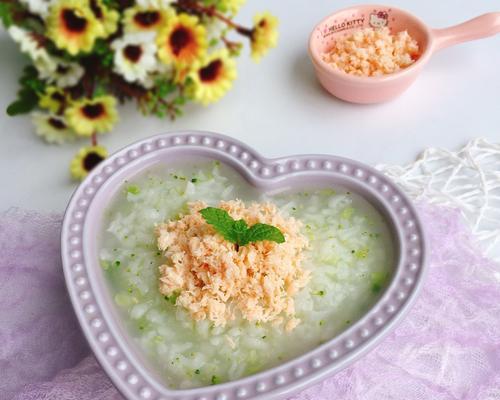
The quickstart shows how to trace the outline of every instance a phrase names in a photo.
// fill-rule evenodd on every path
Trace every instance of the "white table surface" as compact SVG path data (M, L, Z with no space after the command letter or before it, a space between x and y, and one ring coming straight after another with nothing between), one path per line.
M142 117L131 103L120 110L121 120L113 133L102 137L101 142L114 151L142 137L167 131L194 129L208 130L228 134L246 142L265 156L272 157L295 153L331 153L353 158L374 165L378 163L404 164L410 162L425 148L433 146L457 149L472 138L483 136L492 141L500 141L500 35L447 49L435 55L417 81L401 98L382 105L362 106L345 103L330 96L317 85L306 50L308 36L315 23L334 10L354 4L349 1L249 0L238 17L240 22L249 22L254 12L268 9L281 19L279 46L256 66L247 56L239 59L239 77L232 90L222 101L211 107L196 107L188 109L186 115L174 122ZM59 146L44 145L34 134L29 116L10 118L3 112L0 121L0 211L15 207L47 211L62 212L75 186L69 179L68 164L82 143ZM400 0L389 3L414 13L433 27L442 27L457 23L489 11L500 11L500 1L441 0L437 6L435 1ZM14 97L17 90L17 79L26 60L5 33L0 32L0 107L3 111Z

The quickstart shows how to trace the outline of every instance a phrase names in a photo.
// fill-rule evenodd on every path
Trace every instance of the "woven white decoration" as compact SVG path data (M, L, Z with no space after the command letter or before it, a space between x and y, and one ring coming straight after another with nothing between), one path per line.
M393 179L415 200L424 199L432 203L458 208L471 228L475 236L487 255L496 260L500 260L500 144L491 143L484 139L474 139L457 152L436 148L429 148L420 155L415 162L404 167L398 166L380 165L376 167Z

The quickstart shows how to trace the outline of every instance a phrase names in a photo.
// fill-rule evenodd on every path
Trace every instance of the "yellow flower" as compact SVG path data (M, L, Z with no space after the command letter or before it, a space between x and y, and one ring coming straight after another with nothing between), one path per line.
M74 102L66 109L65 113L66 119L70 127L80 136L90 136L94 133L101 133L110 131L117 120L116 99L112 96L100 96L92 99L84 99Z
M102 2L102 0L89 0L89 5L92 12L95 18L101 23L102 29L101 37L106 37L110 35L116 31L118 26L118 21L120 16L118 12L114 10L107 8Z
M158 8L151 6L144 6L136 5L125 10L123 18L124 31L128 33L150 31L156 31L166 24L169 19L174 17L175 15L174 11L168 8Z
M49 143L60 144L70 141L74 141L77 137L75 133L68 127L63 117L51 113L35 112L32 113L32 119L35 126L36 134Z
M70 167L71 176L77 180L81 180L85 178L91 170L95 167L108 156L107 150L101 146L93 146L81 148L71 162Z
M57 113L63 110L65 104L67 100L67 97L63 90L59 89L54 86L49 86L45 88L45 93L40 97L39 102L39 106L42 108L47 109L54 113Z
M267 12L266 13L258 14L254 17L254 27L252 31L251 42L251 55L254 60L258 61L268 52L270 48L276 47L278 39L278 33L277 29L278 23L278 19L274 16Z
M217 101L231 88L233 80L236 80L236 65L234 60L230 58L227 49L222 49L210 55L195 63L189 77L193 80L194 85L191 93L195 101L202 103L204 105Z
M168 65L174 63L177 65L187 65L192 63L204 55L207 47L206 34L205 27L199 21L197 17L184 14L168 19L166 27L162 28L157 37L158 55L161 61Z
M233 15L237 13L246 0L219 0L219 4L223 11L228 11L233 14Z
M71 55L75 55L81 51L86 52L90 51L94 44L96 38L104 36L104 29L92 12L86 0L57 0L51 7L49 15L46 22L47 28L47 36L54 41L55 45L59 48L68 51Z

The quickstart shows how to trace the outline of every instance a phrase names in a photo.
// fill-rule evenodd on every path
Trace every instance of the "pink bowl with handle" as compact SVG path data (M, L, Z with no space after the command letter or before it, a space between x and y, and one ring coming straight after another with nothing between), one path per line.
M458 25L442 29L431 29L417 17L403 10L393 7L377 5L359 5L338 11L324 19L314 28L309 40L309 53L319 81L326 90L338 98L355 103L377 103L387 101L396 97L405 91L415 80L434 52L443 48L467 41L474 40L500 33L500 12L487 13ZM368 27L377 28L388 27L393 34L405 30L419 43L420 55L417 61L410 66L395 73L376 77L361 77L347 74L336 69L323 60L323 54L331 48L335 40L354 31Z

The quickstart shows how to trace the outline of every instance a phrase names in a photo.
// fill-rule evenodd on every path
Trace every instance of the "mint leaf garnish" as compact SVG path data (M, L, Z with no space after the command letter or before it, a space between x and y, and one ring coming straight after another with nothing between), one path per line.
M248 244L243 242L245 242L247 237L247 233L249 229L247 224L243 219L239 219L241 220L234 221L232 226L233 234L235 239L234 243L238 245L243 245Z
M261 223L257 223L249 228L246 232L243 245L247 244L247 243L265 240L273 241L277 243L284 243L285 239L281 231L277 228L271 225Z
M248 227L247 223L243 220L235 220L223 209L212 207L208 207L199 211L207 223L213 226L215 230L227 240L237 245L237 247L246 245L254 242L267 240L279 243L285 242L284 236L278 228L268 224L258 223Z
M212 207L208 207L199 211L207 223L213 226L218 233L222 235L225 239L231 242L236 243L237 238L233 229L234 219L224 210L218 208Z

